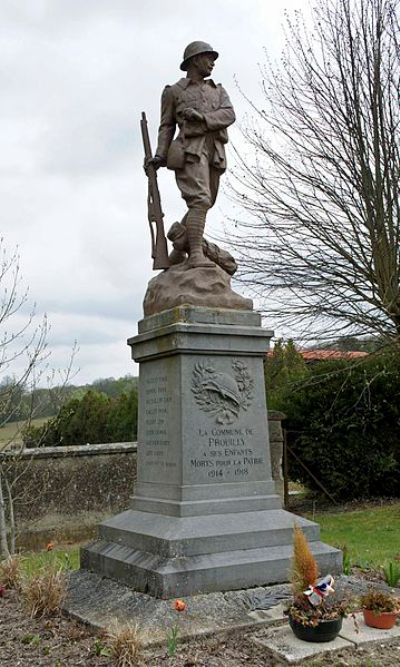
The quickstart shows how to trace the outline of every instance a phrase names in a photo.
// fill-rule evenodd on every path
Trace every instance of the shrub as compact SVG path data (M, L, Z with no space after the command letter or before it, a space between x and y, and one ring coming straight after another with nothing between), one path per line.
M131 624L119 625L116 620L107 633L107 642L111 649L117 667L134 667L140 664L143 648L143 642L140 630L138 624Z
M332 495L341 500L382 496L400 496L400 356L393 352L373 356L355 365L348 362L323 362L316 365L301 386L287 390L282 407L288 418L285 425L288 431L288 443L293 451ZM290 479L300 481L312 489L321 490L312 478L289 452Z
M19 590L21 583L21 558L17 556L11 556L4 560L0 564L0 584L4 585L6 588Z
M30 447L69 445L82 445L88 443L97 443L131 441L137 437L137 390L133 388L115 398L111 398L102 393L91 390L87 391L81 398L74 398L68 401L60 410L57 416L40 427L30 427L23 432L24 446Z
M377 614L398 612L400 608L398 599L390 593L371 588L365 594L360 597L360 603L363 608L368 609Z
M107 423L107 432L108 442L121 442L135 440L137 435L138 394L136 389L132 389L127 393L123 393L118 397L110 401Z
M264 370L267 399L269 409L282 409L282 402L287 391L293 390L299 382L305 378L309 373L303 358L296 348L291 338L285 343L279 338L275 343L273 350L265 357Z
M400 580L400 565L396 562L391 561L387 566L383 568L383 575L386 582L391 588L396 588Z
M31 617L41 617L54 615L58 613L66 594L66 581L65 574L62 570L49 569L51 570L44 570L24 580L22 586L22 595L26 606Z

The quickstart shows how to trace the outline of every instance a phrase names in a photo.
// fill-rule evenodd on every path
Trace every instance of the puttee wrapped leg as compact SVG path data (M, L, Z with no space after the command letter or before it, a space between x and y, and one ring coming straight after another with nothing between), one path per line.
M203 236L207 211L205 209L193 208L188 210L187 221L187 232L190 254L188 265L192 268L214 266L213 262L206 258L203 252Z

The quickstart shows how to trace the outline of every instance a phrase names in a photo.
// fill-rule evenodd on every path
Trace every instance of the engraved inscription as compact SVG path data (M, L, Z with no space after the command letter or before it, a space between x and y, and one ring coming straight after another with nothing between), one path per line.
M246 479L256 467L264 465L265 461L263 456L256 455L252 443L254 435L252 428L228 428L214 427L210 429L198 429L198 436L201 448L197 456L190 459L191 470L202 471L210 481L239 481Z
M176 467L176 462L167 460L170 443L168 428L168 410L171 399L167 391L167 376L159 376L157 377L147 377L145 383L145 421L144 438L146 447L144 452L145 458L145 465L154 469L163 469Z
M241 410L247 410L253 398L253 392L254 382L249 373L247 367L242 361L237 360L232 362L233 375L225 372L218 372L211 363L198 363L194 366L192 385L192 389L196 402L201 410L214 416L216 423L223 425L233 423L239 416Z

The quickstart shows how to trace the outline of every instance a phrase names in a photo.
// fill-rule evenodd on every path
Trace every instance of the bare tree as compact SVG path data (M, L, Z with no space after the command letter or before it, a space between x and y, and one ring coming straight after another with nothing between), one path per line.
M399 199L400 163L400 55L399 0L320 0L312 10L312 28L307 27L300 14L287 18L286 46L280 64L267 63L261 70L265 106L261 109L252 104L252 118L242 130L247 143L246 155L237 153L237 165L231 185L234 197L249 215L235 222L236 230L227 237L241 257L241 279L261 300L263 309L290 328L292 335L308 332L309 337L371 334L390 339L398 339L400 334L400 203Z
M28 308L28 292L22 285L18 252L9 253L5 247L4 240L0 237L0 428L13 421L19 413L23 400L26 404L22 421L18 421L18 426L13 435L0 441L0 557L8 557L15 552L16 546L15 504L18 499L14 493L14 487L22 475L26 474L32 462L32 457L25 458L17 476L10 474L23 448L22 440L18 437L22 429L28 426L40 407L38 403L29 405L26 399L34 396L34 391L40 381L45 381L54 401L56 392L61 402L64 388L70 377L76 346L73 347L68 367L65 371L58 372L58 384L55 388L56 371L49 369L48 360L47 338L49 330L46 315L37 323L35 316L35 306Z

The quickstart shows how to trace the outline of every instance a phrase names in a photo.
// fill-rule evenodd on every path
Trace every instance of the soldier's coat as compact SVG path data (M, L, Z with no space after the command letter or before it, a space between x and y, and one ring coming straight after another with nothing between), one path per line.
M171 86L166 86L162 94L161 107L161 117L156 154L167 161L167 165L175 170L177 183L182 195L189 207L208 209L214 204L218 189L219 177L226 168L226 158L224 144L228 142L227 127L235 121L235 114L230 99L224 88L210 79L198 82L186 77ZM186 121L183 114L185 108L192 108L204 115L204 121ZM175 156L177 147L182 151L182 164L177 167L170 159L173 148ZM179 131L172 147L171 145L178 126Z

